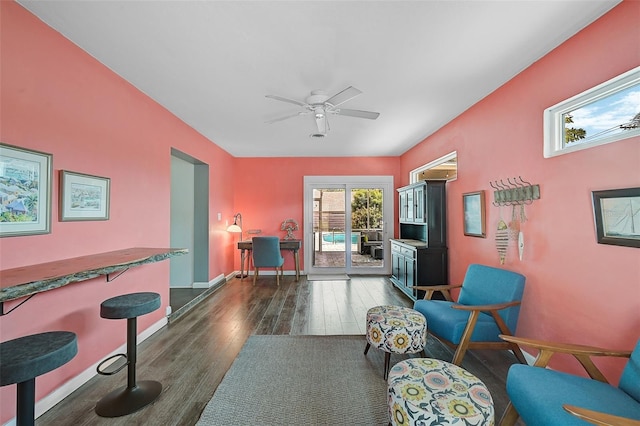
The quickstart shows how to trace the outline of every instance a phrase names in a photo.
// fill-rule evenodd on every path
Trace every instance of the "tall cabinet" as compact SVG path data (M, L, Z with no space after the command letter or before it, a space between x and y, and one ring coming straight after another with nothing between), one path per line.
M392 273L391 280L397 287L414 300L423 296L423 292L419 292L411 287L417 285L439 285L448 283L448 263L446 241L446 204L445 181L423 181L404 187L398 188L399 206L399 239L391 239Z

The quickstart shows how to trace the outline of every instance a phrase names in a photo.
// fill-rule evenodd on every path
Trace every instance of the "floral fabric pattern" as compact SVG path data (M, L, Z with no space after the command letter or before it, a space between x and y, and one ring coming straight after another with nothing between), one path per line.
M386 352L399 354L410 353L416 353L422 351L426 343L426 319L422 314L412 309L404 307L387 305L388 306L377 306L368 310L366 320L366 339L372 346Z
M460 367L447 362L428 358L411 358L398 363L389 371L388 382L388 403L390 423L395 426L416 425L425 426L429 425L494 426L494 408L492 398L487 388L477 377Z

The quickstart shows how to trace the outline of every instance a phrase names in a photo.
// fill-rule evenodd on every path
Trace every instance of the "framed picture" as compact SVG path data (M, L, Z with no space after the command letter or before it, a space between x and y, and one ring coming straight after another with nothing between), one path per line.
M52 155L5 144L0 143L0 237L19 236L50 233L51 207Z
M464 235L469 236L485 238L486 236L485 221L485 196L484 189L480 191L467 193L463 193L463 227Z
M630 188L610 190L594 191L592 193L597 242L601 244L607 244L640 248L640 187L635 188Z
M110 179L108 178L61 170L60 175L60 221L66 221L109 220L109 203Z

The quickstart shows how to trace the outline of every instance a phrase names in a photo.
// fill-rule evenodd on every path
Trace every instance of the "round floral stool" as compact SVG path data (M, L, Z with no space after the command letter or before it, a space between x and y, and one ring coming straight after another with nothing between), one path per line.
M372 345L385 352L384 379L387 380L391 353L404 354L409 354L423 351L426 343L427 330L425 317L419 312L409 308L398 306L387 305L374 307L368 310L366 318L366 336L367 344L364 352L365 356Z
M492 398L487 388L477 377L460 367L444 361L427 358L412 358L398 363L390 370L388 380L388 406L391 425L429 425L433 424L444 425L494 425L494 408Z

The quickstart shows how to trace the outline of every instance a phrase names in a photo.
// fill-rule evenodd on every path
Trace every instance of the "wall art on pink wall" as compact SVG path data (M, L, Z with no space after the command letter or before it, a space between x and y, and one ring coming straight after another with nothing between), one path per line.
M53 155L4 144L0 144L0 237L32 235L50 233L50 228L52 159Z
M640 187L635 188L631 188L596 191L592 191L593 204L597 238L598 243L632 247L640 247Z
M484 190L468 193L463 193L463 227L464 235L485 238L486 236L485 221L485 195Z
M109 220L110 178L95 176L62 170L60 173L60 221L72 221L105 220Z

